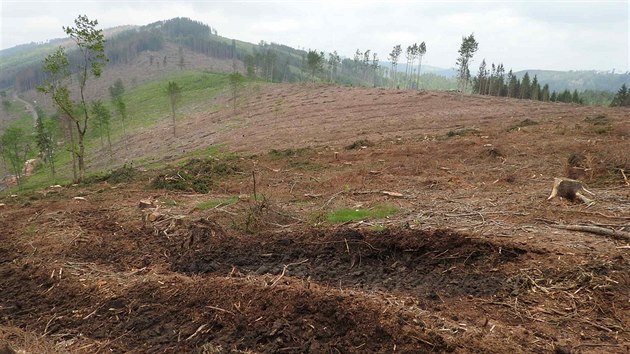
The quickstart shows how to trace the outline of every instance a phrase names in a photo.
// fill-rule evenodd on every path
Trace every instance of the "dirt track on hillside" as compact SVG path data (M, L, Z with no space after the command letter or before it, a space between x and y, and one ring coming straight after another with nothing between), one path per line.
M229 175L217 177L209 194L151 189L148 182L165 171L140 172L132 181L115 185L104 182L0 200L8 205L0 209L0 339L16 349L29 348L34 352L276 352L280 353L445 352L526 352L627 353L630 348L630 258L627 240L557 228L562 225L590 225L630 232L630 186L626 184L619 169L630 169L629 111L439 93L400 92L376 89L273 85L242 106L236 118L230 109L193 116L182 124L182 145L170 140L168 126L135 135L133 146L120 159L153 152L170 161L182 153L168 146L184 150L219 143L242 154L226 161L234 166ZM546 201L553 177L565 175L582 179L596 195L597 203L591 206L560 200ZM383 204L397 207L398 213L385 219L355 221L334 225L326 222L326 213L342 208L371 208ZM137 204L142 199L152 200L160 217L151 222ZM235 196L241 198L201 211L198 203ZM265 195L265 201L252 201L254 172L257 196ZM173 165L171 176L187 176L179 165ZM355 149L343 148L360 139Z

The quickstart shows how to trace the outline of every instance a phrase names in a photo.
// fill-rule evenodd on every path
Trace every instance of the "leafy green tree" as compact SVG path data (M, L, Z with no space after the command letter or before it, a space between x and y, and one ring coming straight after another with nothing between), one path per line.
M17 179L19 185L21 185L21 179L25 161L30 150L29 140L25 133L21 128L10 125L0 137L0 150L4 158L9 161L11 169Z
M576 88L571 96L571 102L573 103L582 104L582 100L580 99L579 94L577 90Z
M314 83L315 80L315 76L323 70L324 56L324 52L318 52L314 50L309 50L306 57L306 61L307 67L311 75L311 78Z
M105 40L101 29L95 29L99 21L89 19L84 15L79 15L74 22L76 27L62 27L78 47L80 56L78 63L78 78L79 98L76 102L72 97L68 81L70 75L68 58L63 47L59 47L56 51L45 58L44 63L44 71L48 74L48 78L44 85L38 88L43 92L50 95L53 101L63 113L71 119L76 129L78 140L78 148L73 148L72 152L78 162L78 175L73 176L76 183L83 180L85 169L85 149L84 138L87 131L90 115L86 93L87 83L90 76L99 77L107 60L104 48Z
M125 89L122 81L119 77L115 82L113 86L109 87L109 92L112 103L117 113L120 117L124 137L126 134L126 123L127 115L126 106L123 95L124 97Z
M459 50L459 56L456 62L458 69L458 87L462 93L466 90L470 79L469 63L478 48L478 42L474 39L474 34L471 34L467 37L463 37L461 46Z
M111 118L111 113L108 108L104 105L102 101L99 100L92 102L91 111L95 119L95 122L98 128L101 141L101 145L103 145L103 134L106 134L109 154L112 155L111 134L110 124Z
M173 128L173 134L176 138L176 111L177 105L181 99L181 95L182 89L177 83L173 81L169 81L167 87L166 91L168 96L172 114Z
M234 113L236 113L237 108L238 104L238 100L242 89L244 85L245 79L241 73L237 72L229 74L228 79L231 93Z
M36 105L37 118L35 128L35 139L39 154L44 162L48 164L50 169L53 180L55 179L56 171L55 172L54 156L56 145L55 132L57 127L54 120L47 118L44 110L40 107Z
M630 93L626 84L623 84L611 101L610 106L612 107L619 106L617 107L624 106L630 106Z
M550 97L550 101L553 102L559 101L558 100L558 96L556 91L553 91Z

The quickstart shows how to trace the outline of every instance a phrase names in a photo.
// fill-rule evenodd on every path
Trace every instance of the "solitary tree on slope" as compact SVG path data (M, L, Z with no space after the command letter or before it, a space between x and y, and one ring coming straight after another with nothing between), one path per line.
M471 34L467 37L463 37L461 46L459 50L459 56L456 62L458 69L458 84L459 90L463 93L467 88L468 84L470 80L470 74L469 67L470 61L478 48L478 44L474 37L474 34Z
M95 29L98 24L98 20L90 20L84 15L79 15L74 22L76 27L63 27L64 31L75 43L78 47L80 56L78 63L78 83L79 93L73 95L70 90L70 63L63 47L59 47L56 51L45 58L43 70L48 74L48 80L38 89L51 96L53 101L60 111L71 120L77 133L78 146L72 146L72 152L78 163L78 175L73 176L76 183L83 180L85 169L85 144L84 140L91 114L88 105L86 94L87 85L89 77L99 78L107 60L104 48L105 39L101 29ZM77 100L72 96L78 96Z

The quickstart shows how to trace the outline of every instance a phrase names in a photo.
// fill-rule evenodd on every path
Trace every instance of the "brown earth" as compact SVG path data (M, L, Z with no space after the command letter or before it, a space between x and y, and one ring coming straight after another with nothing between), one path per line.
M623 234L630 232L630 189L620 170L630 170L630 111L431 92L413 92L327 86L264 86L233 113L226 98L220 111L192 115L181 122L181 141L172 139L169 124L133 135L129 149L116 152L118 161L153 154L153 161L174 161L166 170L139 171L130 181L71 186L0 200L0 278L0 341L17 351L82 353L111 352L276 352L280 353L447 352L627 353L630 349L630 247ZM221 158L228 168L201 176L211 191L207 194L151 188L151 180L188 182L197 160L184 166L176 161L183 152L214 144L225 144L224 151L238 154ZM556 176L568 176L585 180L597 203L590 206L558 199L545 201ZM342 208L373 208L382 205L397 207L398 213L387 218L330 224L326 213ZM620 231L616 237L566 230L561 225L597 226ZM205 209L198 204L215 198L225 203ZM154 208L138 209L139 200L152 200Z

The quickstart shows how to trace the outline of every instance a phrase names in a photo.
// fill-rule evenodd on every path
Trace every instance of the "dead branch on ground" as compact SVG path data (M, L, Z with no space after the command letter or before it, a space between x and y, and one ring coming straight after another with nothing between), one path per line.
M630 242L630 232L621 231L613 229L596 226L586 225L568 225L554 224L550 224L551 227L573 231L577 231L595 234L603 236L608 236L617 239L624 240Z

